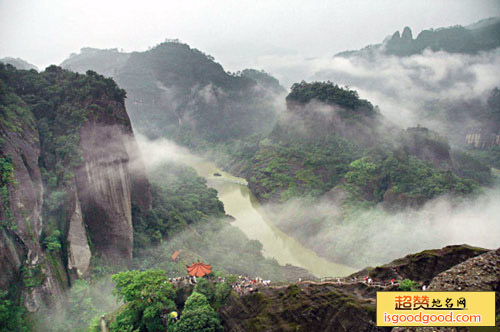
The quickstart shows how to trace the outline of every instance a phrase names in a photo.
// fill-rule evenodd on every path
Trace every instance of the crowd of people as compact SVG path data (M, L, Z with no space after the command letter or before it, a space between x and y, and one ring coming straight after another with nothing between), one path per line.
M232 283L232 289L241 295L251 293L258 291L258 286L263 286L267 287L271 285L271 280L265 280L259 277L254 278L252 279L247 276L243 276L239 275L236 282ZM170 278L169 279L170 282L177 286L187 285L188 284L195 285L197 282L197 278L189 275L186 276ZM208 277L204 277L212 280L216 283L221 283L226 282L226 277L219 277L215 278L206 276Z
M364 283L370 285L386 287L389 286L398 285L398 281L397 281L393 278L389 281L391 282L378 281L374 281L371 277L367 276L362 277L359 278L355 276L356 277L348 278L339 278L341 277L333 278L328 278L322 279L322 281L327 282L335 282L335 280L337 284L347 284ZM299 277L299 284L300 282L301 281Z
M233 290L235 290L238 294L242 295L243 294L253 293L258 291L259 286L263 286L268 287L272 281L268 280L263 280L262 278L258 277L253 279L246 277L248 276L243 276L239 275L238 279L232 286Z
M196 278L197 277L191 276L188 273L188 275L180 277L170 278L169 279L170 282L176 285L183 283L185 283L193 285L197 283Z

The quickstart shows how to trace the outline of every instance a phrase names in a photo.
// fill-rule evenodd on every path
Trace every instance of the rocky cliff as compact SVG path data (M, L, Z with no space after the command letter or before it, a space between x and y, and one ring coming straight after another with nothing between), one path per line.
M0 121L0 151L1 174L0 237L0 286L2 290L7 289L21 277L26 287L26 301L28 309L35 310L41 299L46 298L49 294L57 296L61 293L61 286L55 278L54 267L48 263L49 259L43 250L40 241L43 225L42 215L43 195L43 186L40 170L37 163L40 155L40 149L39 136L34 119L27 106L21 99L8 91L4 83L0 80L0 110L2 114Z
M495 302L497 322L496 321L497 329L500 324L499 320L500 314L500 248L469 259L461 263L456 265L433 278L428 288L429 291L494 291L496 295L496 300ZM405 331L409 332L442 331L467 331L467 328L432 328L394 328L393 332L401 332Z
M452 245L439 249L433 249L411 254L375 268L366 268L348 277L352 277L362 278L368 276L375 280L388 281L393 278L397 280L409 279L427 284L438 274L468 259L482 254L489 251L482 248L472 247L464 244L462 245Z
M323 285L307 284L297 285L293 284L288 286L264 289L260 292L243 296L231 295L226 304L219 312L224 326L225 331L372 331L384 331L375 327L375 305L373 300L359 298L354 294L346 292L340 287L333 285Z
M0 240L0 289L11 289L16 285L25 292L25 305L31 311L36 311L42 302L49 303L71 284L71 280L89 272L92 256L124 265L131 261L133 248L132 203L147 209L151 208L151 196L148 183L124 104L124 94L113 81L92 73L81 75L64 71L54 66L39 74L33 71L19 71L10 66L0 65L0 165L1 169Z
M377 327L375 322L376 304L376 292L382 290L389 291L398 289L397 285L384 288L376 285L368 285L362 282L340 283L334 282L310 282L265 288L261 288L258 292L239 296L233 292L219 312L225 331L391 331L391 328ZM421 281L432 279L428 289L432 291L500 291L500 249L490 251L465 245L425 251L417 254L410 255L373 270L362 270L346 279L367 275L382 280L393 277L410 278ZM434 331L439 329L433 328L423 329L405 328L397 328L392 331ZM496 304L498 314L500 302L497 295ZM451 328L442 331L459 331Z

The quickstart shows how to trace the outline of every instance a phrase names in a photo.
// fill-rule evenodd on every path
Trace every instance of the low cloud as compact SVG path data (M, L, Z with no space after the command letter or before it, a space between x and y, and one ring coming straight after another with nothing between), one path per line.
M347 86L358 91L361 98L367 99L380 107L382 113L390 120L405 127L421 124L438 130L443 123L430 118L426 112L439 103L451 105L475 98L485 101L490 91L495 87L500 85L500 48L475 55L455 54L427 50L421 54L405 57L388 56L379 53L370 58L356 56L351 58L337 57L319 57L307 59L300 55L277 56L273 55L256 58L252 66L262 68L274 75L288 88L294 83L302 80L309 81L324 81L329 80L341 86Z
M387 263L394 259L423 250L442 247L454 244L467 244L492 249L500 247L500 206L498 202L500 195L500 189L488 189L480 196L472 200L463 199L459 200L444 196L430 201L419 210L406 209L391 213L383 209L381 204L370 209L356 211L346 217L342 213L339 203L325 197L315 202L295 199L283 204L270 204L265 207L266 212L277 226L296 237L309 248L332 260L350 264L359 268Z

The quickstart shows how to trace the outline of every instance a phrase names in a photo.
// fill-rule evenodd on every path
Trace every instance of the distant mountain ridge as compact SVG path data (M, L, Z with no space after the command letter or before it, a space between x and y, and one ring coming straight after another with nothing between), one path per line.
M140 131L151 137L168 136L184 143L196 140L219 141L270 130L275 121L274 101L276 96L285 93L285 89L279 85L278 80L264 72L250 69L235 73L226 72L223 67L210 56L188 45L175 40L162 43L144 52L123 53L115 49L102 50L83 47L80 54L70 56L60 65L64 68L78 72L84 72L89 69L114 78L120 87L126 89L128 97L126 103L133 125Z
M402 34L397 30L392 36L388 37L380 44L369 45L359 50L342 51L334 56L348 57L355 56L373 56L375 53L380 52L385 55L408 56L422 53L425 49L429 49L433 51L445 51L451 53L456 53L475 54L482 51L487 51L500 47L500 18L496 17L479 21L466 27L459 25L434 29L422 30L414 40L411 29L408 26L404 28Z
M20 70L29 70L33 69L37 71L38 71L38 68L34 65L20 58L6 57L5 57L1 59L0 60L1 63L9 64Z

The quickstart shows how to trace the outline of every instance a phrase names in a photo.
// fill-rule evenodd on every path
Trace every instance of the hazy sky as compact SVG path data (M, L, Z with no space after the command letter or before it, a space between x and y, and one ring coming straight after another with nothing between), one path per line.
M360 48L368 44L380 42L386 36L409 25L416 36L421 29L459 24L465 25L487 17L500 16L500 0L326 0L205 0L121 1L89 0L84 1L66 0L0 0L0 57L10 56L23 58L43 69L50 64L60 64L69 54L87 46L102 48L122 48L126 51L143 50L168 38L177 38L213 56L227 69L232 71L255 65L265 66L266 56L299 56L303 58L331 55L343 50Z

